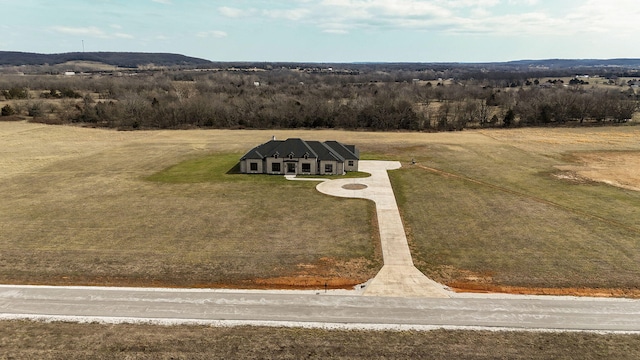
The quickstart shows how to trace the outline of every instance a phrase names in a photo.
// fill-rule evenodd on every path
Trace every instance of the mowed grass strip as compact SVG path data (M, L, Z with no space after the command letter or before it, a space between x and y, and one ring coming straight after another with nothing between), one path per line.
M70 323L47 323L23 321L0 321L0 341L3 357L11 358L66 359L102 359L123 358L148 359L227 359L231 358L318 359L504 359L634 359L640 358L640 336L585 333L459 331L437 330L425 332L363 331L348 331L289 328L180 326L78 324Z

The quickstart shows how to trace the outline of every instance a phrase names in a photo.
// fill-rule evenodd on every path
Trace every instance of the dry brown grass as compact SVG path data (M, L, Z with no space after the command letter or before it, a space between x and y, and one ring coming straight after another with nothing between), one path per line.
M640 154L633 152L598 152L592 153L588 152L578 153L574 154L575 162L579 162L581 165L571 165L558 167L559 169L575 173L577 182L583 179L600 182L631 190L640 191Z
M298 182L263 183L241 182L178 184L153 183L143 178L186 159L222 152L238 154L270 138L272 132L200 131L121 132L62 126L57 127L23 123L1 123L0 136L5 146L0 154L0 186L3 190L3 200L0 204L0 223L3 230L0 236L0 282L14 283L213 287L265 287L265 279L288 277L300 280L288 286L303 287L327 283L334 287L348 287L370 279L381 265L372 219L374 215L373 205L363 200L338 199L321 195L313 188L314 184ZM274 286L282 286L281 280L274 280ZM281 137L303 134L290 132ZM325 266L327 258L334 266Z
M592 128L487 130L437 134L274 130L261 131L208 130L123 132L11 122L0 124L0 137L5 145L0 152L0 184L4 196L0 208L0 246L0 282L74 284L258 287L316 286L325 282L339 288L373 277L381 265L372 203L318 195L313 184L233 181L178 184L148 182L144 178L185 160L202 158L214 154L239 154L274 135L280 138L336 139L360 146L365 158L401 160L406 166L392 175L417 266L435 280L472 289L560 289L592 288L597 292L633 294L639 287L640 253L637 240L640 233L640 193L566 176L562 166L577 166L576 157L581 154L634 154L640 151L640 129L632 126ZM413 158L419 165L444 171L436 173L408 165Z
M411 239L414 258L419 268L435 279L459 288L477 290L522 292L522 288L530 288L536 293L597 294L622 294L626 296L639 296L640 253L637 240L640 235L640 193L590 181L577 181L559 176L558 167L574 164L575 154L625 151L626 156L636 157L640 154L639 131L636 127L582 129L525 129L470 132L435 143L425 143L421 149L413 145L409 151L423 155L417 157L420 166L408 166L392 175L399 194L406 226Z
M228 359L232 358L289 359L424 359L637 359L640 355L640 335L607 335L583 333L543 333L435 330L426 332L352 331L337 331L313 329L245 327L227 328L217 328L202 326L101 325L97 324L45 323L15 321L1 321L0 326L0 358L75 359L111 359L115 358L138 359Z

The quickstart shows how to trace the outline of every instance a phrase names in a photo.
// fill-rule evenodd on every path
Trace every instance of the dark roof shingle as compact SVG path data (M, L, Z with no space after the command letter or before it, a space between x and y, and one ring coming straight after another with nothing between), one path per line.
M286 140L271 140L252 149L241 158L241 160L250 159L263 159L268 157L272 157L276 154L281 157L287 157L290 155L294 158L302 158L306 156L309 158L315 158L319 160L333 160L343 162L346 160L359 160L359 152L354 145L345 145L337 141L327 141L323 143L318 141L307 141L297 138L290 138Z

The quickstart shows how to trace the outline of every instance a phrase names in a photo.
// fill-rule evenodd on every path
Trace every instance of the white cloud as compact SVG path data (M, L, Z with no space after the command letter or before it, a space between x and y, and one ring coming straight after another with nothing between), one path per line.
M278 7L258 9L254 8L224 7L217 8L221 14L230 18L255 17L263 17L315 25L322 32L334 34L344 34L359 29L403 29L426 30L444 33L470 34L529 35L557 35L561 36L592 32L607 32L615 34L614 30L630 32L636 27L633 19L640 19L640 0L584 0L579 6L556 2L552 5L544 5L545 1L535 0L321 0L317 1L297 0L295 1L277 1Z
M264 10L263 13L266 16L273 18L280 18L295 21L301 20L307 17L312 12L308 9L298 8L297 9L281 10Z
M64 34L73 35L82 35L94 37L104 38L108 37L106 33L100 29L96 27L75 27L59 26L55 26L50 29L56 32Z
M536 5L538 2L538 0L508 0L508 4L515 5L527 5L531 6L532 5Z
M166 5L170 5L171 4L171 0L152 0L153 2L162 4Z
M491 15L491 13L489 10L482 8L475 8L471 10L471 14L473 18L482 18L487 17Z
M328 29L321 31L325 33L336 34L346 34L350 33L346 30L342 29Z
M216 30L213 31L201 32L200 31L197 35L198 37L207 38L224 38L228 36L227 32Z
M113 36L117 38L128 39L133 39L134 37L132 35L124 33L115 33Z
M50 28L51 30L65 35L84 36L98 38L108 39L112 38L127 39L132 39L135 37L133 35L121 32L112 33L108 33L97 27L75 27L59 26L55 26Z
M500 0L445 0L439 2L445 7L451 7L455 8L464 7L492 7L498 5L500 2ZM523 0L526 1L531 1L529 0Z
M576 26L582 27L581 31L600 32L612 32L613 34L626 33L635 33L637 26L637 19L640 18L640 2L636 0L611 0L607 1L593 0L586 0L574 11L567 16L568 20L575 22Z
M370 18L374 16L397 17L436 16L450 16L451 12L447 8L440 5L440 1L397 0L323 0L320 5L326 9L347 16L351 16L357 18Z
M218 9L220 13L224 16L232 18L237 18L242 17L252 12L252 10L244 10L236 8L229 7L223 6L225 7L219 7Z

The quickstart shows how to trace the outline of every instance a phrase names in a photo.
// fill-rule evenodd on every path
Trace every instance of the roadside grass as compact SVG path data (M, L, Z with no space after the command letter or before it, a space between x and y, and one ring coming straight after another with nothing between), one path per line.
M108 359L112 358L165 359L187 358L192 359L265 358L295 359L299 358L322 359L330 358L347 359L494 359L498 358L521 359L635 359L640 358L640 336L608 334L536 332L505 332L450 330L436 330L423 332L409 331L369 331L355 330L349 331L291 328L179 326L80 324L58 322L50 323L22 321L0 321L0 337L2 356L8 358L69 359Z

